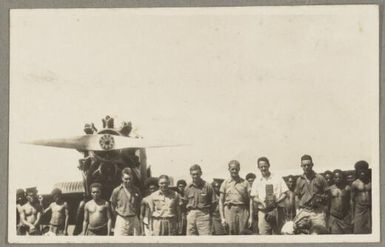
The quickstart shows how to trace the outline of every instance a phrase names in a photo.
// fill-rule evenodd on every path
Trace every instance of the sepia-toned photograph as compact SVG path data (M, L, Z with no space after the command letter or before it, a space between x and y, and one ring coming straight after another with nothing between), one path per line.
M10 11L10 65L8 242L13 243L251 243L380 242L379 79L379 9L377 5L318 5L314 6L289 6L150 8L14 9Z

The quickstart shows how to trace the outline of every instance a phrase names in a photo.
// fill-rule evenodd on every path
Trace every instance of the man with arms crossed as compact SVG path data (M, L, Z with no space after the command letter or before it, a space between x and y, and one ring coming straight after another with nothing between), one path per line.
M26 193L27 203L22 206L20 212L20 219L22 224L24 225L27 230L26 234L29 235L41 235L40 228L39 230L40 224L39 226L41 215L42 209L37 201L37 196L36 194L37 192L35 188L28 188L27 190L26 188Z
M136 236L140 235L140 223L138 218L140 207L141 198L140 194L139 189L132 184L133 180L133 172L129 167L122 169L122 184L115 188L112 193L110 198L111 206L113 212L116 216L116 220L114 230L114 236Z
M355 165L357 179L353 181L351 191L351 192L353 219L354 228L353 231L354 234L367 234L371 233L372 224L371 201L371 180L369 166L366 161L358 161Z
M110 235L111 229L111 222L110 203L107 201L101 198L102 189L102 185L99 183L92 183L90 187L92 199L85 204L84 211L83 235Z
M187 235L211 235L211 217L212 213L215 209L216 205L216 196L211 185L202 179L202 171L199 165L196 164L190 167L190 174L192 178L192 183L186 187L185 192L186 208L188 212L187 217Z
M319 225L326 229L325 209L327 204L327 189L328 185L327 182L323 176L314 172L313 169L313 163L311 155L303 155L301 158L301 166L304 173L297 178L295 193L298 198L298 209L297 218L308 217L312 226Z
M221 218L222 225L228 229L228 235L238 235L242 232L248 227L249 211L250 200L249 196L250 188L250 184L244 179L239 176L240 167L240 163L236 160L231 160L228 165L228 169L230 173L230 179L225 180L222 184L220 188L219 210Z
M266 157L262 157L257 160L258 169L261 171L261 176L255 179L251 189L250 196L253 200L250 200L250 215L253 215L253 201L257 202L258 210L258 226L260 235L269 235L273 234L275 235L280 234L280 228L283 224L284 218L282 214L281 216L281 211L277 209L278 203L285 199L286 194L285 193L288 189L286 184L282 177L277 176L270 172L270 165L269 161ZM253 221L253 217L250 217L249 224L251 225Z
M178 218L180 215L180 198L178 192L172 191L169 187L170 181L168 175L161 175L158 181L159 189L151 194L149 199L149 203L152 214L152 231L154 236L168 236L177 235Z

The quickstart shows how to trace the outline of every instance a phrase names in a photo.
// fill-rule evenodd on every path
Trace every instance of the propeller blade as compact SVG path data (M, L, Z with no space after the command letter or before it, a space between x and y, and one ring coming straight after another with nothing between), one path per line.
M95 139L94 135L82 135L84 136L80 136L69 138L61 138L45 139L35 140L27 142L23 142L26 144L38 145L62 148L75 149L82 151L86 151L91 150L90 147L90 143L93 143L92 139Z
M114 135L108 134L90 134L81 136L69 138L62 138L50 139L36 140L24 143L28 144L46 146L62 148L75 149L81 151L105 151L122 149L131 148L154 148L171 147L184 146L184 144L163 144L164 142L155 141L150 142L144 139L121 136Z

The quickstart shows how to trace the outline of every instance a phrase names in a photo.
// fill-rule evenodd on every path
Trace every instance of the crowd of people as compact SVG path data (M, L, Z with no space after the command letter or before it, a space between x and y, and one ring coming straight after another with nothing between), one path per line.
M371 222L371 174L367 161L358 161L354 166L356 174L355 179L351 184L347 182L345 173L339 169L319 175L313 169L314 164L311 155L303 155L300 160L303 174L299 176L288 176L284 178L273 173L270 162L265 156L257 159L257 167L260 172L260 176L250 173L243 179L239 174L241 166L235 159L228 163L229 178L224 180L214 180L211 184L202 178L202 168L197 164L190 166L191 183L187 184L185 180L177 181L175 190L170 187L170 178L166 175L162 175L146 184L146 195L142 195L141 191L133 184L133 171L129 168L122 169L121 177L122 183L114 189L108 201L102 198L102 185L98 183L91 184L90 189L92 199L85 203L83 225L81 235L148 236L193 235L273 235L284 234L370 234L372 229ZM35 189L19 190L17 194L17 235L41 235L40 219L46 212L51 211L49 230L45 235L68 235L68 222L69 214L68 205L63 199L62 193L59 188L52 191L53 201L47 208L43 207L42 198L36 199L37 195Z

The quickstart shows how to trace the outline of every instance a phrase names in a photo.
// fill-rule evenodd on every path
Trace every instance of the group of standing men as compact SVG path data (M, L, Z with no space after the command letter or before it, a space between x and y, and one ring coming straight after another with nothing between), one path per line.
M147 183L148 195L143 198L138 188L133 185L133 172L129 167L122 170L122 184L113 190L109 202L101 198L102 185L96 182L90 186L92 199L85 204L84 211L83 235L116 235L120 236L137 235L155 236L174 235L227 235L258 234L262 235L277 234L344 234L348 233L361 234L371 233L371 184L368 163L362 160L355 164L357 178L351 186L347 185L343 171L335 170L328 179L313 171L313 161L311 155L302 155L301 160L302 174L297 178L290 176L285 180L271 172L269 160L264 157L258 158L257 165L261 175L257 177L253 174L248 174L245 180L239 176L240 163L234 159L228 163L229 178L221 183L217 181L209 183L202 179L202 168L195 164L189 168L192 181L189 185L183 180L179 180L175 191L170 188L170 178L166 175L161 175L156 183ZM17 230L24 229L24 233L38 235L37 228L41 215L51 209L50 233L67 235L68 219L68 206L62 199L60 191L56 190L54 201L47 209L39 208L33 205L32 195L27 191L28 202L24 206L18 205L20 220ZM111 227L115 218L114 228Z

